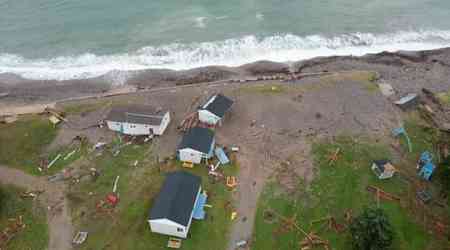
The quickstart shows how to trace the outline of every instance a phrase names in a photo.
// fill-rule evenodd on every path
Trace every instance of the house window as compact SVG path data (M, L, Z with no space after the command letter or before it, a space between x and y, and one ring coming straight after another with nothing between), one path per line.
M184 232L184 229L182 228L177 228L177 232Z

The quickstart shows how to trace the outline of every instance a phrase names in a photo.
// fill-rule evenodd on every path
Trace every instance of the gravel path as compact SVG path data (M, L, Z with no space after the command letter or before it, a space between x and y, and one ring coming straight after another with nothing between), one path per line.
M30 190L44 190L44 193L39 196L39 201L47 208L47 219L49 227L49 250L65 250L72 249L71 241L73 232L68 204L64 194L65 186L60 184L49 183L44 177L38 177L27 174L19 170L0 165L0 183L13 185Z

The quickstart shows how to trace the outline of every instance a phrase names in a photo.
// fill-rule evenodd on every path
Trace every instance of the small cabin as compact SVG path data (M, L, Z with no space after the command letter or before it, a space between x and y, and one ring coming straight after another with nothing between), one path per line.
M199 107L198 112L200 122L210 125L216 126L217 125L221 125L224 118L226 114L231 108L233 104L233 101L227 97L221 94L216 94L209 98L206 103Z
M123 134L132 135L162 135L168 126L171 119L169 111L158 110L151 106L145 105L125 105L123 106L119 106L113 107L106 117L105 121L109 129Z
M395 167L392 165L390 161L386 160L378 160L374 161L371 168L375 174L379 179L387 179L393 177L396 171Z
M177 171L168 174L160 191L150 210L150 215L148 221L151 231L156 233L183 238L187 237L193 217L195 208L201 194L201 178L184 171Z
M180 161L187 162L195 163L196 164L201 163L203 159L210 159L214 154L215 140L213 131L207 128L199 127L194 127L187 131L184 135L178 147L177 154Z

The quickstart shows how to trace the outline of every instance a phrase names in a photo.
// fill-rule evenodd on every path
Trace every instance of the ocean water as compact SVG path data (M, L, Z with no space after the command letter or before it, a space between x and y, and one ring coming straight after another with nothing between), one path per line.
M70 79L95 77L114 70L134 70L152 68L184 69L215 64L233 66L258 60L293 61L319 56L338 55L359 55L383 51L432 49L450 46L450 0L232 0L222 1L200 0L136 0L132 1L98 0L0 0L0 73L15 73L30 79Z

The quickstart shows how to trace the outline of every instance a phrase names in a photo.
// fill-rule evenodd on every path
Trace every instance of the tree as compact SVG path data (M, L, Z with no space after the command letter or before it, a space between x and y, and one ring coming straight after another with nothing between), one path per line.
M383 250L388 248L392 243L394 236L394 232L388 218L382 209L378 208L366 208L360 215L353 220L350 226L350 230L352 241L353 248L357 250Z
M443 185L443 190L446 191L450 190L450 157L446 157L439 165L438 170L438 175L442 185Z

